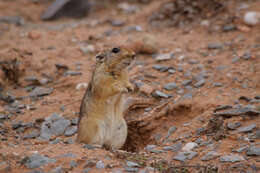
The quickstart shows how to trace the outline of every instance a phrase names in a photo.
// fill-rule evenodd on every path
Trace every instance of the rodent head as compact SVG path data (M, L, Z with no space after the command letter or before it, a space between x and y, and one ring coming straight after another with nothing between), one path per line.
M118 72L124 69L131 64L131 63L135 56L135 53L131 50L127 48L123 47L115 47L111 49L109 49L97 55L96 58L97 64L96 62L97 67L101 66L105 66L106 70L110 72Z

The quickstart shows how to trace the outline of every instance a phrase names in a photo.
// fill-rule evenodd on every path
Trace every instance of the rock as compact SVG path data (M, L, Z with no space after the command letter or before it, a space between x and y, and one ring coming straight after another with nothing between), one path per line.
M182 149L183 151L188 152L192 150L193 149L198 146L198 144L193 142L192 142L185 144L185 145Z
M186 86L191 84L192 82L192 80L190 79L186 79L188 80L184 80L182 83L183 86Z
M169 91L175 89L179 88L178 87L176 83L174 82L170 82L172 83L169 83L165 85L164 86L163 88Z
M156 98L169 98L170 96L158 90L154 90L156 91L152 92L152 96Z
M151 167L145 167L144 169L140 170L140 172L138 173L148 173L155 172L155 168Z
M182 146L182 142L179 142L170 146L167 146L163 147L163 150L168 151L177 152L181 150Z
M242 156L235 154L228 154L230 155L225 155L220 157L220 161L223 162L236 162L245 160Z
M152 95L152 93L154 90L154 88L152 86L145 83L142 83L140 87L139 86L139 91L144 94L146 94L148 97L151 93Z
M231 130L234 130L241 126L241 123L240 122L237 122L233 123L227 123L227 128Z
M209 43L208 45L208 49L222 49L224 47L222 43Z
M260 111L257 111L253 109L247 108L240 108L236 109L236 108L228 111L220 112L213 113L215 114L212 115L219 116L230 117L235 116L239 116L246 115L253 116L260 115Z
M184 162L184 160L185 162L188 158L189 160L195 157L196 155L197 157L197 152L180 152L172 159Z
M88 0L56 0L51 4L43 14L41 17L42 20L51 20L56 19L60 17L66 16L67 17L73 17L75 18L84 17L89 10L90 6Z
M59 72L59 70L61 70L65 71L69 69L69 67L68 66L64 64L56 63L55 66Z
M199 60L191 59L187 62L190 64L198 64L200 61Z
M27 173L47 173L39 170L32 170L34 171L26 172Z
M78 125L79 119L79 117L76 117L72 119L71 122L72 125Z
M64 76L73 76L82 75L82 73L81 72L71 71L66 71L64 74Z
M234 64L239 61L240 57L236 56L232 59L232 63Z
M222 29L224 32L228 32L236 30L237 28L235 25L231 24L226 24L228 25L224 25Z
M96 168L99 169L104 169L105 167L104 163L100 160L100 162L99 160L96 164Z
M181 89L177 91L177 94L181 94L180 95L184 93L184 91L185 90Z
M174 74L176 71L174 69L170 69L167 71L171 74Z
M200 159L203 161L207 161L212 160L218 157L220 155L218 153L214 151L211 151L207 153Z
M126 167L125 170L127 172L138 172L140 170L138 168Z
M30 139L38 137L40 134L38 130L32 130L31 132L23 136L25 137L22 138L26 139Z
M251 125L244 127L240 127L238 130L239 133L246 133L250 132L254 129L256 128L256 124L251 124Z
M0 164L0 172L6 173L4 172L10 172L10 163L8 164L7 162L3 161L1 161Z
M71 168L73 168L77 167L78 163L77 165L76 161L72 160L73 161L69 161L71 162L69 163Z
M139 164L131 161L127 161L126 164L128 167L139 167Z
M249 149L248 148L246 145L246 147L242 147L234 151L240 153L245 151Z
M243 59L248 60L252 58L250 57L252 57L250 52L245 52L242 57Z
M85 55L89 53L90 53L90 54L95 52L95 47L92 45L89 45L85 46L80 46L80 48L79 48L83 55Z
M136 32L134 31L138 32L142 32L143 30L143 29L140 25L136 25L134 26L128 26L123 28L122 31L123 32L128 32L126 33L131 32Z
M253 134L251 138L254 139L260 139L260 130L258 130L254 133L256 134Z
M166 66L158 65L156 64L151 67L161 72L165 72L169 70L170 67Z
M253 146L249 147L249 148L246 154L248 156L260 156L260 148L258 147Z
M171 127L170 127L168 131L166 136L165 137L167 140L177 129L177 127L173 126Z
M18 16L3 16L5 17L0 17L0 24L3 23L14 24L18 26L23 26L25 23L24 19Z
M77 130L77 126L70 126L72 127L68 127L65 132L64 134L66 137L70 136L74 136L72 135L76 134Z
M217 87L222 87L224 85L222 83L216 82L212 84L214 85L212 86Z
M31 97L39 97L49 95L53 92L53 88L39 87L35 87L29 95Z
M38 78L35 76L28 76L27 78L26 76L24 80L27 82L30 82L36 84L39 82Z
M132 5L126 2L123 2L118 4L118 8L126 13L134 13L138 11L139 11L139 7L135 5Z
M150 151L158 146L154 145L147 145L145 148L145 150Z
M166 53L168 54L159 54L155 59L158 61L163 61L172 59L174 56L174 54L170 53Z
M83 169L82 172L83 173L87 173L91 172L91 168L85 168L87 169Z
M251 12L246 12L243 19L245 24L252 26L254 26L258 24L260 20L260 14L259 12L249 11Z
M125 22L121 20L113 19L115 20L109 20L109 22L112 26L119 27L126 25L125 24Z
M51 159L45 156L38 154L34 154L30 156L25 158L25 160L23 159L25 162L24 162L27 168L32 169L40 167L46 165L50 163L55 163L56 161L55 159Z
M57 167L51 170L51 173L63 173L64 171L62 167L60 166Z
M161 153L165 153L164 152L163 150L152 150L149 152L159 154Z
M133 43L132 48L136 53L147 54L152 55L150 54L155 54L158 50L158 45L157 40L153 34L142 34L140 38L141 39L139 39L135 42Z
M203 86L204 85L206 81L203 79L201 79L201 80L194 84L194 87L198 88Z
M67 127L70 125L70 121L64 118L58 114L52 114L52 115L46 118L44 122L43 122L41 126L41 130L39 139L42 140L47 141L52 137L50 136L57 135L62 135Z
M183 99L192 99L193 94L191 93L193 92L187 92L189 93L185 93L182 98Z
M76 86L76 90L86 89L88 87L88 83L78 83Z
M13 122L11 125L13 130L15 130L21 127L23 127L23 122L21 121L17 121L19 122Z

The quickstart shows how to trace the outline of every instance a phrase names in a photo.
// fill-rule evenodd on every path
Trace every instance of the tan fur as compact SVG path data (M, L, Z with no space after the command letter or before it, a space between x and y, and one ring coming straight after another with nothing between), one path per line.
M81 104L80 117L78 128L78 141L88 144L96 144L104 146L108 148L115 149L119 149L124 143L126 139L127 135L127 126L125 121L123 117L123 106L126 99L124 93L128 92L129 89L132 89L132 85L129 81L128 73L126 68L130 63L134 57L134 52L124 47L120 47L120 51L117 53L113 53L111 49L101 53L97 57L97 61L96 66L93 73L92 79L85 94Z

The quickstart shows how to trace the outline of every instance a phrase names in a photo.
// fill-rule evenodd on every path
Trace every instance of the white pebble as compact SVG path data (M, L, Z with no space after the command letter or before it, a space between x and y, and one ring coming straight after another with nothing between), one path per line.
M244 21L247 25L251 25L253 26L258 24L260 20L260 13L258 12L254 12L253 11L245 13L244 17Z
M76 90L81 90L82 88L86 89L88 87L88 83L78 83L76 87Z

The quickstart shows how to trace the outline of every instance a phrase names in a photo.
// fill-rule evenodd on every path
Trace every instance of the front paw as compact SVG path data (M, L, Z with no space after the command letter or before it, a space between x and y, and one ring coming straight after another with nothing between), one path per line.
M126 87L128 91L129 92L134 91L134 86L129 82Z

